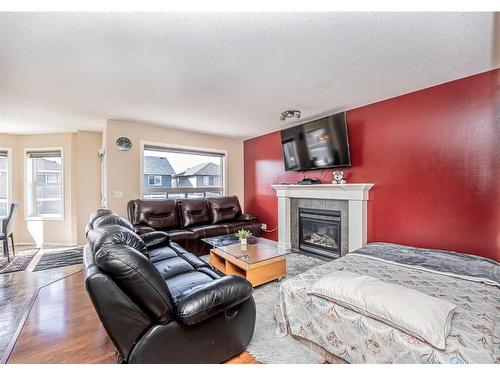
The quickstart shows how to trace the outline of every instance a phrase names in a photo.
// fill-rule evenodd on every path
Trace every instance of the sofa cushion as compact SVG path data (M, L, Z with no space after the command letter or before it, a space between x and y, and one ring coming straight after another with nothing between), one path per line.
M136 303L144 309L150 316L161 324L165 324L172 320L173 307L170 293L166 284L158 271L152 263L142 254L138 252L130 246L122 244L111 244L102 246L96 253L95 261L98 268L111 277L127 294Z
M145 244L141 237L131 230L116 224L114 225L109 225L93 229L88 234L88 242L93 252L96 253L105 245L117 244L121 244L129 246L149 258L149 254Z
M173 249L177 254L182 255L188 253L188 251L186 250L181 246L177 243L175 242L170 242L170 243L169 247Z
M234 220L242 214L241 209L237 196L227 196L227 197L213 198L208 198L207 200L210 206L211 213L212 219L212 223L215 224Z
M152 232L148 232L141 235L140 236L145 243L146 247L150 250L151 250L158 247L162 247L168 245L170 241L170 237L169 236L166 232L159 231L156 231Z
M169 246L165 246L163 247L156 248L154 249L149 251L149 254L151 262L156 263L156 262L175 257L177 257L179 254L175 251Z
M259 236L260 234L260 223L255 221L235 221L233 222L221 224L226 228L228 234L232 233L236 233L237 231L241 229L245 229L251 231L254 235Z
M183 252L190 252L195 254L197 250L197 245L198 241L194 233L188 230L177 230L173 231L169 231L167 232L171 238L170 247L174 248L174 250L182 249Z
M204 267L210 267L210 265L205 262L195 255L187 252L179 256L181 256L184 259L193 267L197 270Z
M217 236L221 235L228 234L227 228L225 226L218 224L210 224L208 225L198 226L190 228L190 232L191 230L195 235L197 239L201 239L209 237Z
M216 279L220 277L223 277L224 275L221 271L207 267L200 267L197 272L201 272L206 274L214 279Z
M194 233L192 231L185 229L176 229L174 230L170 230L165 232L170 236L170 241L175 242L181 242L186 239L195 239Z
M179 274L171 278L165 280L167 286L172 296L172 300L175 302L179 296L188 293L188 291L198 287L210 281L214 280L214 277L203 272L193 271Z
M136 225L135 227L134 225L134 230L137 234L142 235L148 233L155 232L156 230L151 227L143 225Z
M160 261L154 263L155 268L159 271L160 275L165 279L173 277L179 274L194 271L194 267L188 262L180 256Z
M161 230L165 231L170 229L179 228L179 221L177 205L175 200L141 200L133 200L128 203L128 212L129 218L134 226L143 226L150 227L157 230Z
M179 200L178 202L181 221L182 227L187 228L189 227L202 225L211 223L208 202L204 199L186 199L184 200Z
M243 213L237 217L236 220L237 221L256 221L257 219L257 217L253 215L247 214L243 214Z

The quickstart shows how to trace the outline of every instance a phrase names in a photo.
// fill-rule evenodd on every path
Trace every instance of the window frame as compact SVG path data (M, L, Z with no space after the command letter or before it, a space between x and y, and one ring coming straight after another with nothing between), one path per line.
M12 163L12 148L6 147L0 147L0 151L8 152L7 153L7 215L9 212L10 206L12 202L12 193L13 185L12 187L13 180L12 176L13 172Z
M25 204L24 211L24 216L26 221L65 221L66 196L65 198L65 167L64 148L60 146L56 147L45 147L25 148L23 156L24 158L24 200ZM54 215L30 215L30 207L34 203L30 201L30 195L28 190L30 187L30 178L28 175L29 170L28 165L29 159L27 154L30 152L49 152L51 151L57 151L61 153L61 175L60 179L61 189L61 214L56 216Z
M176 150L183 151L190 153L210 153L215 155L218 154L222 157L222 183L220 188L212 188L215 190L220 190L223 197L227 194L227 176L228 154L227 150L214 149L208 148L185 146L187 145L171 144L162 143L151 141L141 140L140 145L140 176L141 180L140 189L140 195L141 199L144 199L145 190L143 181L144 177L144 152L146 147L153 147L163 149L167 152ZM167 194L186 194L186 198L191 193L195 193L199 190L206 190L206 188L164 188L158 187L158 189L169 189L171 190L166 192L166 199L169 199Z

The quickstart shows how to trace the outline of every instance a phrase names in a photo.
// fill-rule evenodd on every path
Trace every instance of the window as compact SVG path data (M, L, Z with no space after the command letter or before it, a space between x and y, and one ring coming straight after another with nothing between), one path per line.
M150 175L148 178L148 184L151 186L161 186L162 184L162 176L156 176Z
M58 183L60 178L60 174L47 174L46 177L46 182L49 183Z
M162 199L215 197L224 195L224 174L225 154L221 152L196 151L144 145L143 172L144 176L143 195L145 199Z
M0 217L7 216L9 208L10 188L10 182L9 184L10 177L9 175L10 171L9 154L7 150L0 150Z
M52 218L59 219L63 218L63 189L62 180L63 169L62 150L52 150L48 151L26 151L26 170L27 174L26 178L27 215L29 217Z
M203 176L203 186L214 186L215 182L215 176Z

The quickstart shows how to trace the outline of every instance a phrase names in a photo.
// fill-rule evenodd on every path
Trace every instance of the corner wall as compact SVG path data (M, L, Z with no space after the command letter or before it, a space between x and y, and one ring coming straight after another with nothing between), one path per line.
M75 188L76 212L76 238L78 244L84 244L86 240L85 235L85 225L87 224L89 215L99 207L101 206L101 161L97 154L102 145L102 133L85 131L78 131L76 134L76 181Z

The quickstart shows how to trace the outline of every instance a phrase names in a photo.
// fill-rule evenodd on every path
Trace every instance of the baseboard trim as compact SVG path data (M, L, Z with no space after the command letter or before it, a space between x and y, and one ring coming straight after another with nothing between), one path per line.
M36 243L32 242L21 242L15 241L15 245L18 246L34 246L32 247L36 246Z
M42 245L42 249L44 245L45 246L59 246L63 247L78 246L77 243L63 243L51 242L47 242Z
M44 246L54 246L67 247L78 246L77 243L70 243L50 242L45 242L47 243L43 243L41 248L43 249ZM15 245L18 246L31 246L36 247L36 243L32 242L15 242Z

